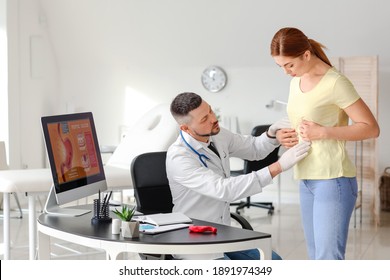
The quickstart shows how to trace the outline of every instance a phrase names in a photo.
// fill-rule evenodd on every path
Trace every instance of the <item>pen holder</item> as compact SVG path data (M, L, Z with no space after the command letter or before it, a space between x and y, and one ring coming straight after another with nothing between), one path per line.
M107 202L106 204L102 203L99 199L94 199L93 214L93 216L91 220L92 224L110 223L112 222L112 218L109 215L109 207Z

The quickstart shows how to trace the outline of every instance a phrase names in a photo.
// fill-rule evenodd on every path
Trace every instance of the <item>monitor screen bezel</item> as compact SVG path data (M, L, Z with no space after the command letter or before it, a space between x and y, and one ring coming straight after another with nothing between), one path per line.
M81 113L76 113L60 115L46 116L42 117L41 120L45 143L51 171L53 179L54 189L57 202L60 205L86 197L90 195L97 194L98 192L107 190L106 178L105 175L94 121L92 112L83 112ZM54 156L52 142L50 137L48 128L49 124L76 121L79 120L88 120L91 126L90 129L94 143L94 151L98 165L99 173L63 183L59 183L59 176L57 172L56 164Z

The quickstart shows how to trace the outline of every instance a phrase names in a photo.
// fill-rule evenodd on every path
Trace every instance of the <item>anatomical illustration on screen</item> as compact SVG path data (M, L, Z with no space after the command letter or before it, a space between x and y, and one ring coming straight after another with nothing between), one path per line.
M53 156L56 164L56 168L59 184L68 182L93 175L99 173L99 167L95 150L95 145L91 130L91 126L88 119L81 119L81 120L53 123L49 124L48 129L52 145Z

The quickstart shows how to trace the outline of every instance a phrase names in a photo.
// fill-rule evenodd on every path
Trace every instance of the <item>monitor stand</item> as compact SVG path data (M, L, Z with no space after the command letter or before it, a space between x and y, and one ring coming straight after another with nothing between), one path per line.
M80 216L88 213L92 210L84 209L65 208L61 208L57 203L57 201L55 195L55 190L53 185L50 189L48 197L44 208L44 212L48 214L60 216Z

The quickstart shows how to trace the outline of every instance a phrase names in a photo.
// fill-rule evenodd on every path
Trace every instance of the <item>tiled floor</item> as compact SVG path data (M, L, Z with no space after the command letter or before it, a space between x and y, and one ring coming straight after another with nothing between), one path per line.
M281 255L283 259L292 260L303 260L307 259L304 239L300 221L299 206L294 204L286 205L282 204L280 210L277 208L272 216L267 214L267 210L256 208L245 209L242 215L249 220L255 230L260 231L272 233L273 249ZM362 224L359 223L359 212L357 212L357 224L355 229L354 224L354 220L352 216L347 247L346 259L355 260L362 259L366 260L383 259L390 260L390 212L382 212L381 218L382 224L380 227L375 227L367 215L363 215ZM11 259L28 259L28 213L24 211L24 217L20 219L15 218L11 219L11 230L12 240ZM54 253L53 258L62 259L105 259L104 252L72 244L62 242L57 240L52 248ZM0 230L1 242L3 239L3 225L1 222ZM129 253L128 258L134 258L138 259L138 255ZM2 246L0 259L3 259ZM11 214L17 214L17 211Z

